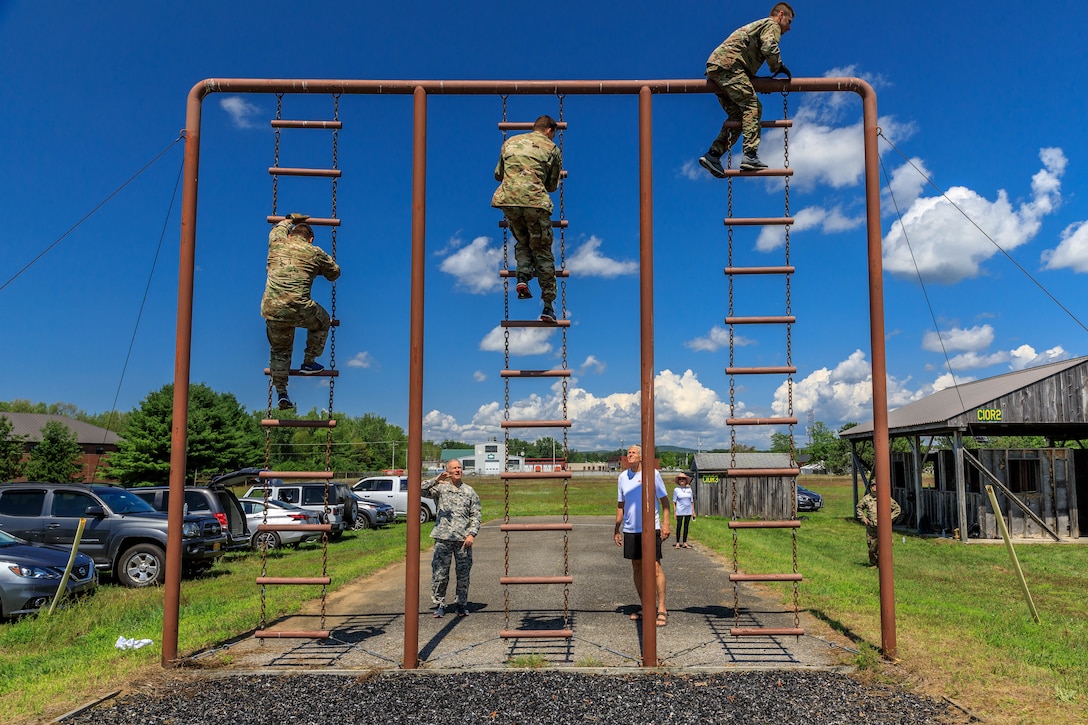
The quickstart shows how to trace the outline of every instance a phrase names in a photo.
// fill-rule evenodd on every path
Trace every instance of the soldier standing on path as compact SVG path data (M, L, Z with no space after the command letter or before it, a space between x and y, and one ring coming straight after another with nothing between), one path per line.
M511 137L503 144L494 175L495 180L501 182L492 199L491 206L501 208L515 238L515 257L517 265L517 295L519 299L532 298L528 283L534 276L538 278L544 305L540 320L555 323L556 317L552 303L556 296L555 265L551 216L553 204L549 194L558 188L562 166L562 154L553 141L559 126L551 116L543 115L536 120L532 132Z
M869 482L869 491L858 503L856 509L856 515L866 527L866 537L870 567L876 567L878 563L878 539L877 516L876 481L875 477ZM902 511L899 505L894 499L890 499L891 519L894 523Z
M706 63L706 76L718 87L717 96L720 104L728 116L728 122L741 122L741 129L723 127L707 152L698 162L714 176L724 178L725 172L720 159L734 144L739 136L743 135L743 155L740 170L755 171L768 167L757 157L761 138L761 117L762 107L751 81L766 60L773 75L782 74L791 79L792 74L781 60L778 40L790 29L794 13L789 3L779 2L772 9L769 17L749 23L736 30L712 52Z
M325 369L315 359L323 353L331 322L328 312L311 298L312 283L319 274L332 282L340 276L340 269L336 262L320 248L313 245L314 235L312 227L304 221L310 217L302 214L291 214L273 227L268 238L267 281L260 312L266 321L266 332L270 347L270 366L271 380L278 393L278 407L285 410L294 407L287 393L288 376L292 355L296 328L306 328L307 334L303 363L298 370L303 374L315 374Z
M440 618L445 614L446 594L450 576L451 561L456 561L456 603L458 616L467 616L468 593L472 563L472 546L481 526L481 501L474 489L462 480L463 467L460 461L452 460L447 463L446 471L434 478L423 482L421 486L423 495L436 500L437 507L434 527L430 535L435 541L432 562L432 602L435 606L433 617Z

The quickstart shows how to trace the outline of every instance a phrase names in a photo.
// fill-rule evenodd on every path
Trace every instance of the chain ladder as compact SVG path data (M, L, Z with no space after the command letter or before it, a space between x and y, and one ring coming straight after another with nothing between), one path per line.
M738 520L737 505L737 478L730 477L731 502L730 507L730 518L734 521ZM736 386L735 375L729 374L729 416L736 417ZM730 224L727 228L728 267L733 268L735 252L734 227ZM735 306L735 276L730 273L728 284L728 316L733 317ZM734 183L731 176L727 181L727 214L730 218L734 216ZM731 323L728 330L729 340L729 368L735 365L735 327ZM732 544L733 574L738 573L738 529L732 529ZM736 433L735 426L730 426L730 468L736 468ZM739 585L734 581L733 592L733 607L735 626L739 626ZM730 146L728 158L731 166L732 151Z
M791 528L792 570L794 574L799 573L797 528ZM793 601L794 627L800 629L799 610L799 582L793 581ZM794 414L794 401L793 397L794 381L792 373L787 373L788 406L787 417L792 418ZM791 469L796 467L795 440L795 426L791 423L789 427L789 461ZM792 324L786 323L786 367L792 367ZM791 274L785 274L785 313L788 317L792 312L791 289ZM784 217L790 217L790 176L784 177ZM789 169L789 130L788 125L783 129L784 167ZM785 266L789 267L791 250L790 226L785 226ZM783 120L789 121L788 91L782 91ZM797 497L796 493L797 480L795 476L794 480L791 518L797 519Z
M565 95L558 93L559 116L558 145L561 157L564 149ZM561 369L568 369L568 328L564 327L561 330ZM563 478L563 523L569 523L569 490L570 478ZM564 529L563 536L563 575L569 577L569 533ZM559 281L561 296L561 319L567 318L567 288L566 277L560 276ZM561 380L562 396L562 420L568 420L568 378L564 376ZM563 622L569 625L570 611L570 584L564 584ZM561 176L559 184L559 221L565 220L565 181ZM566 270L565 243L565 228L562 224L559 228L560 248L560 270ZM569 463L569 428L563 427L563 447L564 461Z
M503 270L509 273L509 228L507 224L502 230ZM503 522L508 525L510 517L510 479L503 479L504 507ZM503 605L505 629L510 630L510 595L509 586L503 586ZM503 419L508 421L510 416L510 377L504 377L504 396ZM503 276L504 320L510 321L509 276ZM510 536L508 531L504 531L504 576L510 576ZM503 327L504 345L504 369L510 369L510 327ZM508 120L508 94L502 94L502 121L504 125ZM509 447L510 433L508 428L504 428L504 451L508 462L510 454ZM508 131L503 127L502 131L503 145L508 137Z

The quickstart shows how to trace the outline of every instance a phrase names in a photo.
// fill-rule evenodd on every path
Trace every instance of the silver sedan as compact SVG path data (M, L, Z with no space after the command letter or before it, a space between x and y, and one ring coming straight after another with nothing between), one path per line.
M56 593L71 552L63 548L29 543L0 530L0 618L8 618L33 612L50 604ZM98 586L98 578L92 558L80 552L76 557L72 572L65 588L68 596L92 592Z
M262 498L241 498L240 501L245 512L249 529L252 533L251 544L254 549L259 550L263 547L272 550L284 545L291 545L297 548L300 543L311 540L318 540L321 536L320 532L304 531L258 531L258 525L263 523L274 524L320 524L320 518L318 514L289 503L269 498L267 502Z

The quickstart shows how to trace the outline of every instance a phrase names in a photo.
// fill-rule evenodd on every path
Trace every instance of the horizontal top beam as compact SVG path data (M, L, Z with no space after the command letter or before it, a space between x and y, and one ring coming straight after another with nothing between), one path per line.
M301 94L324 93L351 94L413 94L418 87L429 94L461 95L511 94L517 95L582 94L639 94L644 87L657 94L696 93L714 93L718 88L705 79L611 80L545 80L535 81L483 80L357 80L309 79L207 78L195 84L190 92L190 98L221 92L234 93L297 93ZM864 96L875 95L870 84L857 77L776 79L756 77L752 83L758 92L771 93L787 91L810 92L854 92Z

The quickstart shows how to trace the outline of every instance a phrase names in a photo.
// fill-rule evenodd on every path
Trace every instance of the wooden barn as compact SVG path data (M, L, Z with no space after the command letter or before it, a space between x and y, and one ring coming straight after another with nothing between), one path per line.
M789 453L769 453L737 452L733 461L733 453L696 453L692 465L692 486L695 498L696 514L700 516L709 515L733 518L734 479L727 478L726 473L730 468L781 469L792 467ZM794 518L796 476L772 476L768 477L745 477L736 479L736 517L743 519L783 520Z
M1088 356L1018 371L949 388L889 412L889 437L910 441L910 453L891 453L892 495L904 509L897 523L925 533L956 535L962 540L1001 538L985 486L992 485L1010 533L1015 538L1066 541L1088 536L1088 433ZM964 438L984 439L999 436L1044 436L1052 447L1035 449L965 449ZM872 421L840 433L856 450L859 443L873 437ZM922 472L932 470L932 481L923 479ZM933 450L941 440L948 443Z
M42 440L42 430L49 421L58 421L71 430L75 435L81 448L81 470L78 481L105 480L102 465L112 452L116 452L121 438L115 433L106 429L61 415L53 414L23 413L0 412L0 416L7 418L12 427L12 435L21 438L24 443L23 462L27 460L31 452ZM25 477L16 480L25 481Z

